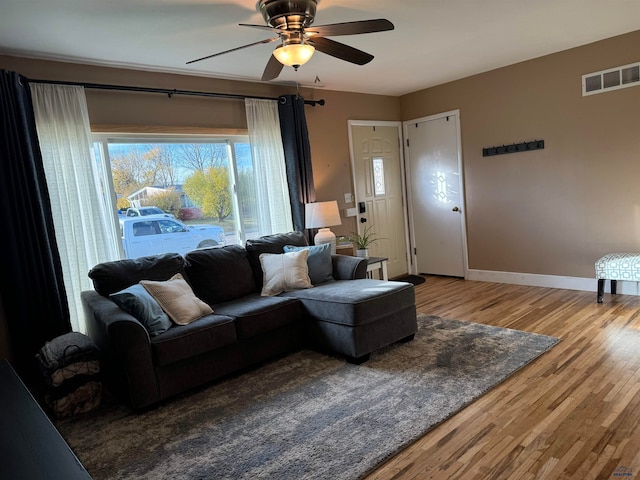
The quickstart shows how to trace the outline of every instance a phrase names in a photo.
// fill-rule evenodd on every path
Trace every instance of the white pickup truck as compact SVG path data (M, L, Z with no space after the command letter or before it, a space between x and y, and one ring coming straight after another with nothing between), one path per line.
M221 227L213 225L194 225L188 226L177 220L163 215L149 215L149 216L120 219L121 236L126 258L135 258L162 253L176 252L183 255L194 249L226 244L224 231Z

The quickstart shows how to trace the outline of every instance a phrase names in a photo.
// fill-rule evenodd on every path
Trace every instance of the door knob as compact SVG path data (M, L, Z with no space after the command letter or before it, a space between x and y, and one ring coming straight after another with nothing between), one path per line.
M364 217L361 217L360 220L361 223L366 223L367 221L368 220Z
M452 209L453 212L457 212L461 210L459 208L458 206L454 206Z

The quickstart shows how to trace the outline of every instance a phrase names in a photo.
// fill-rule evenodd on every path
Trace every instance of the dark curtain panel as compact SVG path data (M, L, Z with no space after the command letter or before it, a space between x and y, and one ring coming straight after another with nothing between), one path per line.
M37 136L29 87L17 73L1 70L0 75L0 216L2 220L3 242L0 265L0 291L8 328L14 367L26 381L31 381L37 373L35 355L45 342L71 330L68 305L64 288L61 265L56 242L47 186Z
M294 229L303 232L310 236L311 232L305 232L305 216L304 211L306 203L315 202L315 193L307 126L304 108L304 99L297 95L287 95L279 97L279 112L280 122L285 158L292 212ZM308 240L311 245L312 236Z

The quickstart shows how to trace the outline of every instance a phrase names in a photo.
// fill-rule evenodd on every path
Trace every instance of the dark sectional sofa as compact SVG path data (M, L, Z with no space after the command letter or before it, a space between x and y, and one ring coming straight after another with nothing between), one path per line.
M184 256L169 254L103 263L94 267L89 274L96 290L82 292L82 300L86 315L88 334L101 349L105 380L112 391L128 401L134 409L142 409L184 391L302 348L309 348L346 357L348 361L359 364L367 360L372 351L395 342L411 340L417 329L415 301L413 285L405 282L388 282L366 278L366 259L332 254L330 280L312 287L289 291L273 296L261 296L263 274L259 258L262 253L282 254L285 245L305 246L308 242L300 231L247 241L246 248L236 245L196 250ZM198 298L210 306L214 312L186 325L173 325L165 331L154 335L135 317L118 306L109 296L143 280L166 281L178 273L182 275Z

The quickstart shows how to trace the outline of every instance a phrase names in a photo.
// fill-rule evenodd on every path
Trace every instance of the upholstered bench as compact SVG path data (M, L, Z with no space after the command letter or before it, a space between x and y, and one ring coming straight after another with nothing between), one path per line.
M605 280L610 280L611 284L611 294L617 294L617 280L640 282L640 253L611 253L602 257L595 263L596 277L598 283L597 292L597 303L603 303L603 299Z

